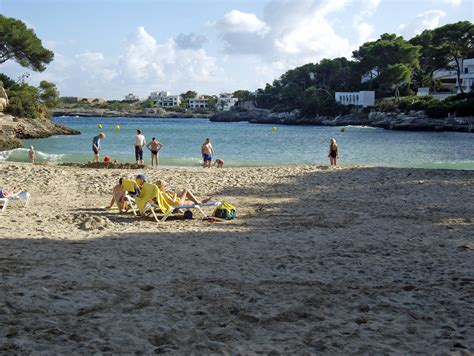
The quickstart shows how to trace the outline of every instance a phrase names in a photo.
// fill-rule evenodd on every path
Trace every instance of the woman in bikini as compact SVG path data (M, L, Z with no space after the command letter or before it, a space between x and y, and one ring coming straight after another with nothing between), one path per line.
M208 199L201 202L197 199L191 191L187 189L185 189L178 193L166 190L166 182L162 180L158 180L156 184L162 193L165 199L169 204L174 206L179 205L186 205L199 204L205 203L210 200Z
M334 167L337 163L337 159L339 158L339 153L338 146L335 139L333 137L330 141L329 150L328 156L330 160L330 165L334 165Z
M115 185L112 192L113 194L110 204L105 208L109 209L113 207L114 203L116 203L118 207L120 212L127 211L128 209L127 204L128 206L125 196L125 191L122 186L122 184L123 178L120 178L117 185Z
M157 141L155 137L153 137L151 142L147 145L147 147L151 152L151 164L153 168L153 163L156 162L156 166L158 169L159 163L159 152L163 146L159 141Z

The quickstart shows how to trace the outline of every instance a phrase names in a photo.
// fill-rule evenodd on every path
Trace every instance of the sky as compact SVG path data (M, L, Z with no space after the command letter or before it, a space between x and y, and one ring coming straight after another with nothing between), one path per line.
M347 57L364 42L377 39L382 33L397 33L408 39L428 28L432 29L448 23L474 19L474 0L225 0L0 0L0 14L20 19L38 35L44 46L55 53L54 61L49 64L44 72L37 73L22 67L12 61L0 64L0 71L16 79L24 73L29 73L28 82L36 86L42 80L54 81L63 96L101 97L107 99L122 99L128 92L145 98L153 91L165 90L177 94L193 89L202 94L216 94L243 89L253 91L276 79L289 69L324 58Z

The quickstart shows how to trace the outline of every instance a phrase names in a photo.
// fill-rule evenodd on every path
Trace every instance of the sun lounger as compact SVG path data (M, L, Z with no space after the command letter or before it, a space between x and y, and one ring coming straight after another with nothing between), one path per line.
M164 197L164 195L156 185L149 183L145 183L141 188L141 193L139 197L133 198L128 198L128 201L132 209L138 209L142 215L147 215L149 212L157 222L164 221L175 212L179 210L187 210L196 209L206 218L208 217L201 208L208 207L214 207L222 204L219 202L208 202L203 204L181 205L171 206ZM156 213L158 210L165 215L160 220Z
M31 195L27 192L22 191L18 193L9 195L4 197L3 193L0 194L1 198L0 199L0 211L5 211L9 203L16 201L18 201L23 207L27 207L29 202L30 196Z
M123 180L122 183L122 188L124 189L125 193L125 198L127 201L130 208L135 216L137 215L137 211L138 209L137 205L133 196L137 196L140 195L140 189L135 181L131 180Z
M172 215L175 212L179 210L188 210L195 209L200 212L203 216L204 218L208 218L209 217L202 209L202 208L209 207L217 207L221 205L222 203L218 201L209 201L209 202L201 204L183 205L172 206L172 210L171 208L161 219L162 222L166 221L168 217Z

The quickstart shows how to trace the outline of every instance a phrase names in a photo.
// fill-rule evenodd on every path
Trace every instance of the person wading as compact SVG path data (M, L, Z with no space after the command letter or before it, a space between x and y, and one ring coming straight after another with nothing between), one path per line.
M143 157L143 148L145 147L146 143L145 137L142 133L141 129L137 129L137 134L134 139L135 153L136 163L139 164L144 164Z

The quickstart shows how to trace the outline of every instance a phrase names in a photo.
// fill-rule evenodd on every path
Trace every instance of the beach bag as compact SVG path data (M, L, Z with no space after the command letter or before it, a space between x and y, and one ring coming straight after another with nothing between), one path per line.
M229 203L225 202L214 210L214 217L222 219L229 220L235 219L237 214L235 206Z

